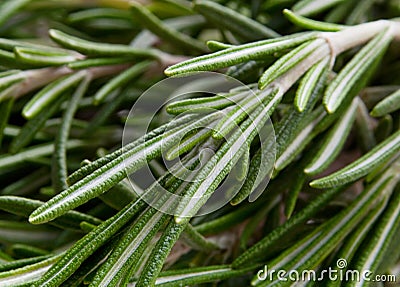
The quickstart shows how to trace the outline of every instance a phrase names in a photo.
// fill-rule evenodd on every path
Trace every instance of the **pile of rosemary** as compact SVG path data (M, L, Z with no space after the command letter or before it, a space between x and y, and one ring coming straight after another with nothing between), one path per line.
M400 5L399 0L251 0L188 1L184 0L2 0L0 7L0 286L87 286L169 286L396 286L400 281L400 33ZM167 85L154 96L165 103L153 112L130 113L130 109L141 101L155 104L145 93L167 79L179 81L180 96L174 98ZM214 196L227 181L234 183L223 196L224 206L198 214L215 201ZM235 80L240 86L218 91L213 85L213 77ZM140 176L130 177L145 169L151 172L152 181L144 185ZM187 76L212 75L207 80L187 81ZM263 129L273 135L264 139L259 135ZM152 118L147 126L144 118Z

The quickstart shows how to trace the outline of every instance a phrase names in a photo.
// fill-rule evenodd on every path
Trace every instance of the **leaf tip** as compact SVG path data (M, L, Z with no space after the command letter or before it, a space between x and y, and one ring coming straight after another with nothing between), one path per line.
M34 224L38 224L43 223L40 217L37 213L36 210L29 216L28 221L30 222L28 223Z
M313 175L317 172L316 171L312 166L307 166L307 167L303 169L305 170L303 170L305 174L309 175Z
M304 105L300 104L296 104L295 106L297 111L301 113L304 112L305 108Z
M286 220L289 220L290 219L292 214L293 214L295 206L293 205L285 209L285 214Z
M51 38L57 37L57 36L59 32L58 30L54 29L49 29L48 33Z
M326 99L323 103L325 109L328 114L332 114L336 111L338 104L337 106L337 102L331 102L333 101Z
M173 66L170 66L164 70L164 74L167 76L171 76L174 75L173 69L174 70Z
M22 112L22 116L26 119L30 119L34 117L35 114L34 113L30 107L27 107L23 108Z
M175 216L175 218L174 219L176 224L182 225L189 221L190 219L190 218L183 216Z
M324 180L320 179L317 179L312 181L308 184L313 188L317 188L319 189L327 187L325 185L325 184Z
M237 206L240 202L240 201L234 198L230 201L230 205L233 206Z
M374 117L380 117L381 115L378 111L378 110L374 108L370 113L371 116Z
M44 203L46 204L42 205L33 211L30 215L28 219L28 221L32 224L41 224L46 223L55 218L50 216L52 216L52 213L49 213L45 206L48 204Z
M289 9L285 9L287 8L283 9L282 13L284 14L282 15L288 16L289 15L293 15L294 13Z
M101 100L95 97L94 97L92 101L92 103L94 106L98 106L101 102Z

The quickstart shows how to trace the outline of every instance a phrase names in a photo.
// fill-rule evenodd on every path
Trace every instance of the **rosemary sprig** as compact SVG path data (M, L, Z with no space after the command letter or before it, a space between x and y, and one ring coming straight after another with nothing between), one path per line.
M267 1L157 1L50 1L4 0L0 5L0 286L207 286L289 286L299 284L315 286L320 283L283 281L270 272L264 281L259 275L262 268L321 272L330 267L337 271L369 269L376 274L388 274L397 268L400 254L396 241L400 229L399 212L400 101L398 52L395 48L400 38L397 5L392 1L291 0ZM216 71L234 79L238 86L216 88L213 77L201 78L202 72ZM156 97L166 100L152 112L127 113L133 105L155 106ZM154 99L146 98L154 83L180 82L175 90L167 83ZM368 286L369 282L336 282L324 280L324 286ZM205 212L219 196L226 205L209 213ZM348 264L343 270L335 263L344 257ZM225 184L231 185L224 195L220 194ZM202 79L191 82L187 79L196 75ZM126 140L132 133L134 140Z

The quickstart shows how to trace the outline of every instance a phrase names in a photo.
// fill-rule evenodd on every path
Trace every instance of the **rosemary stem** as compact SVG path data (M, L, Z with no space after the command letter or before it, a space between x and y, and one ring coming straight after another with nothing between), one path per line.
M400 38L400 33L398 28L396 32L396 25L400 25L400 24L392 21L384 20L380 20L376 21L362 24L356 26L350 27L338 32L322 32L321 36L325 38L331 47L331 51L333 58L345 51L362 44L366 42L382 31L386 29L391 29L391 34L396 38Z

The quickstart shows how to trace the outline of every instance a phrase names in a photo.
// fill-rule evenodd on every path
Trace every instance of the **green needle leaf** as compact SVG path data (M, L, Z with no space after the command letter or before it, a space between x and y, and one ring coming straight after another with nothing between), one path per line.
M214 23L218 28L222 29L226 29L241 37L246 40L258 40L268 38L273 38L281 36L276 32L262 24L247 17L227 7L214 2L201 0L194 3L194 10L201 14L212 23Z
M321 77L326 77L327 72L328 68L329 60L322 60L313 66L305 75L301 81L295 97L294 103L299 112L303 112L308 104L317 86L322 84Z
M34 264L49 258L53 256L51 255L40 255L42 256L37 256L28 258L18 259L20 260L15 260L8 262L0 264L0 272L9 271L17 269L25 266Z
M119 108L126 98L126 97L129 92L129 87L127 88L121 92L117 92L117 95L114 97L109 101L103 105L93 117L90 122L85 129L84 134L89 135L93 134L95 132L100 129L109 118L115 111L115 110Z
M247 62L230 67L226 72L227 75L243 81L247 81L248 78L252 79L252 77L258 77L260 73L264 68L265 66L269 66L271 63L275 61L275 57L271 56L266 56L263 61L256 61L252 60Z
M4 131L6 127L14 102L14 98L10 98L2 102L0 102L0 148L2 143L2 142L4 134Z
M5 170L10 167L24 162L52 154L54 150L54 146L53 143L47 143L45 144L33 146L22 151L16 154L12 155L7 154L0 156L0 170ZM88 143L78 140L69 140L67 143L67 149L81 148L88 145Z
M58 96L79 83L86 75L86 71L82 71L66 76L59 79L50 84L44 88L31 99L24 107L22 112L23 116L29 119L36 116L53 102Z
M168 113L173 114L180 114L186 112L208 112L213 109L218 110L225 108L234 104L241 100L249 94L247 90L244 92L234 93L232 96L231 94L225 95L217 95L215 96L198 98L175 101L167 105L166 109Z
M371 0L367 0L360 3L356 3L359 5L355 5L354 8L351 12L347 17L346 22L346 24L352 25L357 24L364 22L365 16L374 5L376 1Z
M391 115L386 115L380 119L377 126L375 130L375 134L374 139L376 138L376 142L380 142L387 138L391 133L393 129L393 119Z
M286 73L291 69L300 64L311 55L320 48L326 45L326 41L322 39L316 39L304 43L298 47L294 49L282 57L277 61L263 73L259 80L259 88L262 89L279 77Z
M36 209L44 203L38 200L34 200L26 198L13 196L0 196L0 209L18 215L28 218L31 213ZM84 221L92 224L99 225L102 221L92 216L82 213L75 211L69 211L63 216L62 216L49 224L65 229L64 228L75 230L80 230L80 222Z
M304 16L308 16L313 15L326 10L331 7L336 5L340 3L345 0L300 0L302 1L297 1L297 3L293 6L293 10L296 14Z
M50 47L46 45L35 44L28 41L10 39L2 38L0 38L0 49L3 49L7 51L13 52L16 47L19 47L30 48L38 50L45 49L48 51L62 51L64 50L58 48L52 47Z
M116 57L114 58L103 58L85 59L68 63L67 66L68 67L75 70L76 69L84 69L94 67L105 66L110 65L114 65L126 63L132 61L132 59L121 57Z
M353 125L356 113L356 110L360 100L359 98L355 98L351 105L345 113L330 130L326 136L322 145L310 163L308 164L304 170L304 172L310 175L314 175L319 173L326 169L336 158L339 153L343 147Z
M375 117L380 117L388 114L400 109L400 90L397 90L397 91L389 95L381 101L375 106L371 112L371 115Z
M293 134L289 135L293 138L288 142L284 143L284 149L278 145L277 148L277 158L274 167L276 172L282 170L290 164L304 149L312 140L315 136L314 130L318 123L321 123L324 116L324 112L322 108L315 110L304 118L300 122L297 130L293 131L294 135ZM283 141L278 137L279 142ZM285 136L280 136L283 138Z
M37 287L41 286L42 287L58 286L76 271L79 267L88 257L108 240L140 211L144 208L145 204L139 200L131 203L115 215L109 218L73 245L60 259L56 264L43 275L37 283L32 286Z
M258 197L259 193L256 191L263 180L270 177L272 173L273 169L272 167L275 160L275 148L274 146L275 142L274 135L272 132L262 144L262 148L258 149L257 151L251 159L250 163L248 167L246 162L246 168L248 168L247 175L244 181L242 186L237 194L233 197L231 201L231 205L237 205L246 199L251 193L254 197L248 200L253 201ZM264 190L258 190L262 192Z
M368 109L365 105L363 101L359 101L359 104L357 109L356 118L356 122L357 132L358 136L357 139L363 152L367 152L375 146L377 142L374 135L373 127L373 120L368 113ZM391 132L386 136L390 135Z
M263 221L266 217L271 215L273 213L270 211L277 207L276 206L275 204L275 206L271 206L271 208L263 208L256 213L253 217L249 219L248 223L245 226L242 233L241 234L240 241L240 245L243 250L246 250L248 246L249 241L251 242L252 239L258 230L258 226L260 225L260 221Z
M134 148L138 145L160 135L168 129L173 129L186 123L193 121L193 117L188 115L179 118L171 123L167 123L159 127L148 133L143 137L136 140L124 147L119 149L96 160L87 165L83 166L68 177L67 182L71 185L95 171L97 169L101 167L122 155L123 153L128 151Z
M321 31L334 32L342 30L348 27L346 26L337 24L318 21L306 18L295 13L288 9L283 9L283 13L289 21L298 26L303 28L312 30Z
M0 60L2 61L2 65L6 67L10 67L17 68L17 67L22 68L23 66L24 65L19 65L16 61L14 53L6 51L0 49Z
M97 105L103 102L106 97L117 89L123 87L134 80L137 77L143 74L150 66L152 62L148 61L144 61L134 65L128 69L124 71L110 81L100 89L98 91L94 96L94 104Z
M221 265L219 266L215 266L199 267L191 268L180 270L174 270L162 272L160 276L156 279L155 286L166 287L193 286L194 285L216 281L232 278L244 275L254 268L253 266L238 270L234 270L228 265Z
M319 115L315 114L321 108L317 108L317 111L313 112L314 107L322 95L322 93L326 79L328 70L326 68L324 73L318 77L314 78L313 79L314 73L309 73L316 67L314 66L305 76L301 82L297 91L295 99L303 98L304 100L301 104L302 112L297 111L294 107L290 109L276 127L276 134L277 158L279 158L287 149L298 135L300 131L304 129L312 120L313 114L319 117ZM314 138L313 134L309 139ZM304 98L308 98L306 102Z
M4 26L3 25L6 21L20 10L30 2L32 1L30 0L6 0L8 1L3 1L3 2L0 7L0 26Z
M87 177L76 183L61 193L54 197L44 205L40 207L32 213L29 219L31 222L36 224L49 221L63 214L67 211L76 207L105 192L115 185L127 176L125 167L129 164L131 172L138 169L146 164L147 161L151 159L151 157L146 157L146 154L152 154L152 158L158 156L161 138L155 138L159 141L152 140L147 149L142 145L132 151L129 151L129 155L122 155L98 169ZM129 163L124 160L130 159Z
M237 163L235 167L235 176L236 178L239 182L244 181L248 173L249 163L250 159L250 153L248 149L242 156Z
M0 273L0 285L11 287L32 286L33 283L41 278L42 275L59 259L61 255L58 255L42 261L16 269Z
M100 18L122 19L132 21L132 15L127 11L122 10L114 8L89 8L91 9L87 9L75 12L68 15L68 21L69 23L80 24L83 22Z
M137 195L142 193L143 191L137 187L133 188L132 184L127 183L123 181L119 183L107 192L99 196L100 200L101 200L109 206L117 210L121 210L122 209L131 202L137 199Z
M93 271L100 266L102 262L106 259L110 252L115 247L115 243L118 241L121 236L120 234L116 234L110 239L109 243L103 246L97 250L92 253L79 267L66 281L62 282L62 286L77 287L82 283L86 283L86 282L89 278L93 278Z
M208 138L211 136L213 128L215 124L210 124L208 127L204 128L199 131L196 131L189 135L184 137L179 143L168 150L165 156L166 160L172 160L185 153L190 151L198 144L203 142Z
M18 152L23 148L29 144L35 136L43 127L48 119L55 114L59 110L61 105L64 101L66 97L63 95L57 99L49 108L38 114L29 120L20 130L18 135L12 139L9 149L11 151L9 152L14 154Z
M146 8L144 6L131 3L131 10L132 10L136 20L142 25L150 31L158 36L164 40L174 45L180 46L188 49L192 49L196 51L204 52L208 50L205 45L201 42L166 25L158 18Z
M2 195L26 195L31 193L38 189L42 186L49 182L50 178L48 168L41 168L24 177L23 177L11 184L6 187L2 190Z
M5 243L10 243L14 244L17 243L28 244L36 246L40 246L48 248L51 248L54 244L55 239L60 235L60 230L56 228L49 226L34 226L25 222L20 222L4 220L0 220L0 242Z
M265 58L265 56L273 55L275 52L280 51L294 47L306 41L316 38L319 33L308 32L310 33L302 33L289 36L281 37L277 39L266 40L237 46L207 55L202 56L179 63L170 67L165 70L165 75L170 76L192 72L201 71L211 71L231 66L252 60L261 60Z
M217 245L217 244L210 240L205 237L200 233L190 224L188 224L184 230L182 234L182 239L185 243L186 244L192 248L192 249L197 250L204 252L209 252L213 250L214 250L222 248ZM165 233L168 234L167 230ZM151 262L150 260L147 261Z
M287 194L285 198L285 215L289 219L295 210L297 202L298 201L300 192L302 191L305 184L309 179L309 176L303 172L298 172L303 170L313 157L315 152L311 149L305 152L302 156L300 160L295 163L289 168L285 172L283 176L294 174L291 177L291 182L288 189Z
M3 90L8 87L9 87L14 84L20 82L25 79L25 72L23 71L15 70L11 70L9 71L0 73L0 89Z
M57 135L54 143L55 147L54 154L52 158L52 179L53 187L56 193L66 189L68 186L66 181L68 172L67 167L66 145L71 127L73 117L78 107L80 101L86 92L90 83L90 78L87 74L86 76L76 90L68 104L67 108L64 113L62 118L62 122Z
M372 171L378 166L384 162L388 159L396 155L400 150L400 131L398 131L378 145L373 149L369 152L354 162L338 171L332 174L322 178L315 180L310 183L311 186L317 188L326 188L345 184L351 182L355 181L363 177Z
M24 258L40 256L47 255L49 254L49 251L41 248L35 247L30 245L20 244L13 244L11 247L12 253L18 258Z
M207 46L212 52L216 52L222 50L233 47L233 45L224 43L217 41L211 40L206 42Z
M332 83L328 87L326 90L324 100L324 106L329 113L333 113L339 106L344 99L355 85L368 75L368 71L373 65L376 60L381 57L392 39L391 33L388 28L382 32L361 49L343 69L339 73Z
M54 29L50 29L49 32L50 37L57 43L67 48L72 49L81 53L89 55L108 56L116 57L123 56L139 57L143 57L158 58L158 53L154 50L148 49L146 50L133 48L129 46L116 44L112 44L98 43L89 41L72 36L60 31Z
M51 50L41 49L36 49L24 47L15 47L14 51L16 59L22 62L34 65L51 66L57 66L76 61L80 58L79 55L74 55L71 53L63 52L55 52Z

